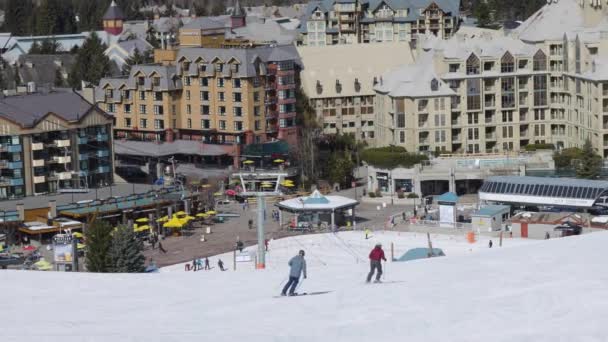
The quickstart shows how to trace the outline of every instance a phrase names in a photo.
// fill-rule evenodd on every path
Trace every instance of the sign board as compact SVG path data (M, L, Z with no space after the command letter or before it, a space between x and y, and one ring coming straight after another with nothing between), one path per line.
M455 221L455 206L453 205L440 205L439 207L440 217L439 222L440 220L440 226L445 227L454 227Z
M236 262L250 262L252 261L252 257L250 253L246 252L241 252L243 253L237 253L236 256Z
M73 259L73 250L72 239L71 235L65 234L58 234L53 237L53 243L54 259L55 263L71 263Z

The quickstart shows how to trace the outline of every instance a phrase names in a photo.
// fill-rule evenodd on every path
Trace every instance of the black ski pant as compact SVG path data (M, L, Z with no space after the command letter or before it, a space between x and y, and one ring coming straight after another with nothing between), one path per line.
M367 277L367 282L370 282L375 272L377 271L376 276L376 281L379 281L381 277L382 273L382 267L381 260L371 260L370 263L370 271Z
M294 277L290 276L288 281L286 285L284 287L282 291L283 296L284 295L286 294L288 289L289 289L289 294L294 294L296 288L298 283L299 283L299 277Z

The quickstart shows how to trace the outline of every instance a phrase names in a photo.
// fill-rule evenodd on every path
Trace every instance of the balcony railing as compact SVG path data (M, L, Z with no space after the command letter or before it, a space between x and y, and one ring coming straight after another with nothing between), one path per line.
M87 138L89 137L79 137L78 136L77 141L79 145L87 144L89 139Z
M494 133L486 133L485 138L486 136L486 140L496 140L496 134Z
M69 139L65 139L61 140L55 140L53 143L54 146L59 147L69 147L71 144Z
M97 157L108 157L110 154L111 153L107 150L100 150L96 152Z
M22 161L18 161L16 162L9 162L8 164L8 168L13 169L19 169L23 168L23 163Z
M34 159L36 160L32 160L32 166L35 167L43 167L45 164L45 160L43 159Z
M45 183L46 181L46 176L35 176L34 179L33 178L35 184Z
M32 151L36 151L43 150L44 148L44 144L42 143L32 143L31 146Z
M89 159L89 154L87 153L82 153L84 154L79 154L78 158L79 158L80 161L85 161Z

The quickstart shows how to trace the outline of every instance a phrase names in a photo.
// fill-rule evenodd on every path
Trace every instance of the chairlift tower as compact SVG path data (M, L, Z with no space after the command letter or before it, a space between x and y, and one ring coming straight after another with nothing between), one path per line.
M265 210L266 208L265 197L277 196L281 194L278 192L256 192L255 195L256 195L258 208L257 215L257 233L258 243L257 258L256 269L265 269L265 252L266 254L265 245Z

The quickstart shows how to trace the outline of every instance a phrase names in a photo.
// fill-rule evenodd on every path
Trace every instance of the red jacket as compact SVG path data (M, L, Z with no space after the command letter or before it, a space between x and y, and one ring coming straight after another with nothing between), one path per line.
M382 260L386 261L385 255L384 252L381 247L376 247L370 252L369 256L370 260L374 261L378 261Z

